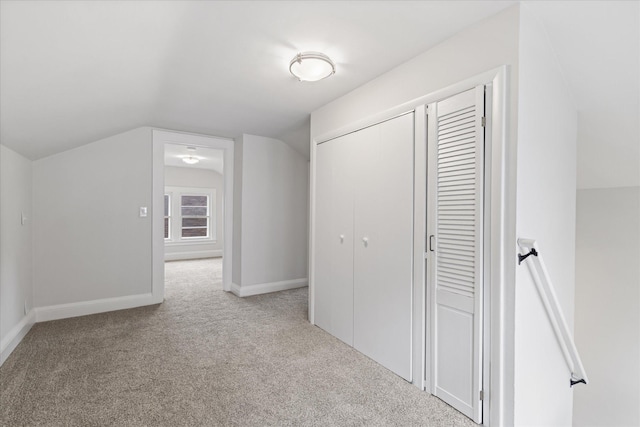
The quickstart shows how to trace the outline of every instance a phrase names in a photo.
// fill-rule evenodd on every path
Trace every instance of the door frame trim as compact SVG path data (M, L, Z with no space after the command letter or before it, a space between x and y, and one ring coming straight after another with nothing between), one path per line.
M164 144L168 143L224 150L223 162L224 167L223 180L224 184L223 203L223 270L222 274L223 290L231 291L233 243L233 177L234 155L234 140L226 138L168 130L154 128L152 132L152 211L152 291L154 298L161 302L164 298L164 254L163 215L157 215L164 212Z

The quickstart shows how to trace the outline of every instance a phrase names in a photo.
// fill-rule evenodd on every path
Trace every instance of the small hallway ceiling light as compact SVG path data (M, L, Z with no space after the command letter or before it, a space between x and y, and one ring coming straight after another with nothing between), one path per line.
M308 82L318 81L328 77L334 74L336 70L335 65L327 55L319 52L303 52L297 54L291 61L289 67L290 73L300 81L310 81Z
M181 158L183 162L191 165L196 164L200 161L200 159L194 156L185 156Z
M181 157L182 161L187 164L191 165L199 163L200 159L200 158L193 155L194 154L189 154L189 155ZM192 146L187 146L186 149L189 153L195 153L196 149L196 147Z

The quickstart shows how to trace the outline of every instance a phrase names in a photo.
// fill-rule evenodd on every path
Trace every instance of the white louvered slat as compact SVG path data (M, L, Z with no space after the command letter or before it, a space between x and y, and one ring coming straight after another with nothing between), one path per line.
M475 258L476 245L474 228L476 221L475 217L477 192L476 144L475 105L438 117L438 143L437 154L438 158L437 181L438 194L437 198L438 236L438 249L452 255L456 255L471 264L471 269L475 270ZM438 263L436 286L445 290L462 292L471 298L476 292L473 271L470 277ZM462 224L471 226L472 230L464 234L457 234L455 239L450 238L446 227L452 225L451 221L458 221ZM452 201L448 196L451 192L466 194Z
M472 263L468 264L461 260L451 260L444 257L440 257L438 266L441 268L449 268L453 270L458 271L465 272L470 274L474 274L474 271Z

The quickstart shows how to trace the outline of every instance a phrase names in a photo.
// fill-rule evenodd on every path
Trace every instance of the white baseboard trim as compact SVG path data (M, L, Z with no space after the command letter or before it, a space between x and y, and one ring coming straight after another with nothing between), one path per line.
M220 250L207 250L203 251L193 251L185 252L165 253L165 261L183 260L194 259L207 258L218 257L222 257L224 251Z
M162 298L158 298L150 294L144 294L102 299L41 307L34 308L36 322L41 322L81 316L132 308L162 303Z
M13 327L5 337L0 342L0 367L3 364L30 330L36 320L35 312L33 308L21 320L17 325Z
M283 281L240 286L235 283L231 283L231 292L240 297L244 297L280 291L304 287L308 286L308 278L301 278L303 279L298 279Z

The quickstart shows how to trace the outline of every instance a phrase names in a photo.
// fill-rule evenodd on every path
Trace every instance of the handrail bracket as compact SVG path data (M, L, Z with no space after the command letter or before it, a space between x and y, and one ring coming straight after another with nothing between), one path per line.
M572 378L570 378L570 387L572 387L577 384L581 383L586 385L588 383L583 379L573 379L576 378L572 376Z
M536 249L534 248L533 248L526 254L518 254L518 263L519 265L527 258L532 255L534 256L538 256L538 253Z

